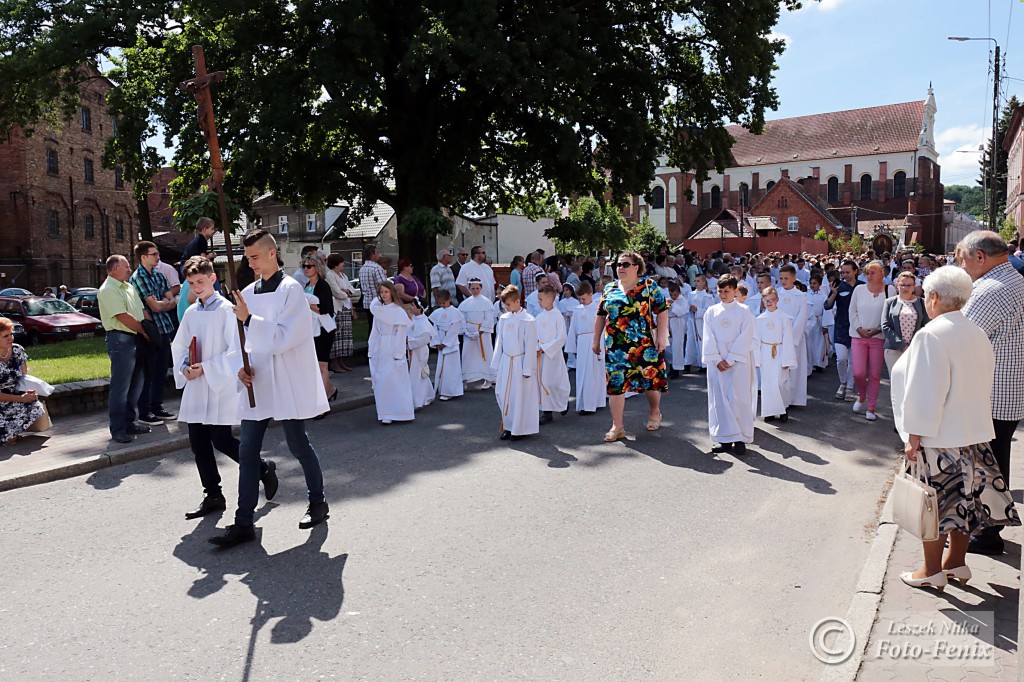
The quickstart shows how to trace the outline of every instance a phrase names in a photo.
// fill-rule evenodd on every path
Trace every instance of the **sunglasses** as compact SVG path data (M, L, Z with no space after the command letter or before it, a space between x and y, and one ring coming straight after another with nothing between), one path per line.
M617 266L621 268L626 267L635 267L636 265L635 263L631 262L619 262L618 261Z
M306 263L308 264L303 264L303 269L314 269L317 267L313 264Z

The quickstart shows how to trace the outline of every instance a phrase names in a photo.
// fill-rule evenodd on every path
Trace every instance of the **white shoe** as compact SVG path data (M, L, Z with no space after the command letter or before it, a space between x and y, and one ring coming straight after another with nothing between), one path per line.
M439 397L440 401L448 401L452 398L449 396L445 396L443 395Z
M843 400L846 395L846 390L845 386L841 385L837 390L834 397L838 400Z
M872 422L877 420L877 417L875 413L871 411L868 411L865 416L867 421L872 421Z
M388 425L392 424L392 420L386 419L382 420L381 419L381 424L384 425Z
M912 577L913 572L911 571L901 573L900 577L903 582L909 586L918 588L925 587L933 587L942 592L947 585L948 581L946 573L942 572L924 578L916 579Z
M481 385L480 390L486 390L492 388L493 384L489 381L484 380Z
M947 580L952 579L958 580L961 584L965 584L973 577L970 569L967 565L955 568L944 570Z
M854 404L852 409L854 413L858 413L863 412L865 408L865 404L857 400Z

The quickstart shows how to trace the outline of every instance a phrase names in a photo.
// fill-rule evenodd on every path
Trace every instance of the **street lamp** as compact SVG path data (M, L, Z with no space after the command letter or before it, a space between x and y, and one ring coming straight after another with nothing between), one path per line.
M991 189L989 200L989 230L998 231L997 216L997 168L998 146L997 134L998 130L999 106L1000 56L1000 46L994 38L979 38L956 36L948 36L948 40L961 42L970 41L990 41L995 43L994 68L993 106L992 125L992 136L991 140L992 150L990 157L990 180L989 185Z

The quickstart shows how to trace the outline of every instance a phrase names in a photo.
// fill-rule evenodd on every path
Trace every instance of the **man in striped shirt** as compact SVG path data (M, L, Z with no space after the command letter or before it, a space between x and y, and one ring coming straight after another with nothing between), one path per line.
M1024 417L1024 280L1008 261L1007 244L996 232L977 231L969 234L957 246L957 258L974 282L972 295L963 309L963 314L987 333L995 354L995 370L991 401L995 436L991 445L1007 490L1009 486L1010 449L1013 436L1019 421ZM969 551L981 554L998 555L1003 553L1003 541L1000 536L1001 525L984 529L980 534L971 538Z

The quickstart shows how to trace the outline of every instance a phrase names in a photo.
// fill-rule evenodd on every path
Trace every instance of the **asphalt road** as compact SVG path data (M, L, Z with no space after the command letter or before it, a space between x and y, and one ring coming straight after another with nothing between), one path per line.
M600 441L611 422L607 413L559 418L536 437L517 442L501 442L492 391L426 407L414 423L380 426L371 407L309 424L323 462L332 519L309 532L296 527L306 505L301 470L286 452L279 428L268 432L267 454L278 461L282 482L278 498L258 509L259 542L221 552L206 541L231 519L232 495L224 518L185 521L182 514L202 497L193 462L186 451L0 495L0 680L542 680L817 679L823 669L808 649L808 632L816 619L845 614L868 549L880 501L895 462L896 441L886 405L873 425L831 397L836 383L832 373L812 377L812 402L781 428L758 421L755 443L744 458L710 455L703 375L673 381L663 407L665 426L655 434L643 432L646 402L639 396L627 401L627 442L606 445ZM237 479L226 457L220 465L229 492Z

